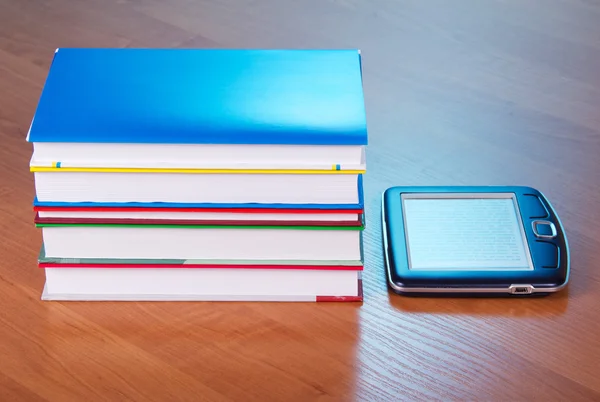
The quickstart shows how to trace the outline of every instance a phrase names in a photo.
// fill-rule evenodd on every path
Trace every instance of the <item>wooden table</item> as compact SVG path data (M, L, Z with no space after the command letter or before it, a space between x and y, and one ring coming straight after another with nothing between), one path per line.
M0 352L0 401L87 401L106 400L175 401L452 400L600 400L600 80L600 3L585 0L507 1L464 1L322 0L290 1L193 0L47 1L0 0ZM59 303L39 301L45 275L35 264L42 236L32 224L33 179L27 168L32 147L24 141L55 47L98 47L360 48L363 52L364 82L370 138L366 192L367 210L365 292L364 304L106 303ZM565 224L572 251L572 279L567 292L537 300L427 299L405 298L390 294L386 288L380 244L380 194L391 185L440 185L511 184L536 186L550 198Z

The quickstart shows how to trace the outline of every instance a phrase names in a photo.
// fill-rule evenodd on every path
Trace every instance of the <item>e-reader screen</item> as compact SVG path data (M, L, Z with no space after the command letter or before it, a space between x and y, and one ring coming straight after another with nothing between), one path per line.
M517 203L514 194L496 194L402 194L404 222L409 264L409 269L416 270L534 270Z

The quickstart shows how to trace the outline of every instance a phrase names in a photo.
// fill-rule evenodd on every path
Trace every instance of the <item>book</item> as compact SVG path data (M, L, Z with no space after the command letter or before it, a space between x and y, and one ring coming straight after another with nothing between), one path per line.
M86 267L107 268L127 266L132 267L146 267L151 266L161 268L173 267L178 268L184 267L199 268L252 268L275 269L295 268L302 269L353 270L363 270L364 258L362 247L358 259L340 260L302 260L248 259L244 260L240 259L146 259L138 258L134 259L128 258L68 258L48 256L45 251L45 247L43 243L38 256L38 267L43 268L53 268Z
M93 207L33 207L37 217L42 221L49 219L75 219L83 221L124 219L122 220L151 220L174 221L196 223L204 221L218 220L223 222L250 221L277 222L281 221L288 222L303 222L315 224L319 222L344 223L353 223L359 221L364 211L359 210L289 209L291 210L279 209L240 208L221 209L179 208Z
M27 138L35 147L30 164L33 172L64 171L99 172L114 171L133 172L146 171L161 172L179 170L208 173L231 169L253 172L286 170L323 171L330 173L363 172L365 167L366 121L362 84L361 54L356 50L238 50L216 49L148 49L58 48L55 53Z
M360 248L362 227L295 226L291 227L276 226L190 225L171 225L61 224L39 224L35 226L42 228L42 235L48 256L68 258L90 258L221 259L332 260L354 260L360 258Z
M292 227L304 226L319 227L359 227L363 226L362 215L357 218L348 220L320 220L317 215L315 220L305 219L295 219L296 217L289 219L280 219L274 220L266 218L256 217L251 214L235 214L233 218L223 219L219 216L207 218L192 218L182 219L181 216L139 217L124 217L120 216L110 217L103 216L97 217L40 217L38 213L34 219L34 223L42 225L47 224L53 224L76 225L80 224L131 225L155 225L159 226L164 224L173 225L204 227L235 226L241 227L244 226L269 226ZM239 216L243 217L241 220Z
M280 210L291 211L306 211L328 213L338 210L347 212L352 211L361 214L364 210L363 176L359 175L357 181L357 203L339 203L335 204L311 203L230 203L192 202L183 203L163 202L94 202L84 201L74 202L41 200L36 196L33 201L34 210L38 211L47 210L98 210L102 209L119 210L136 210L151 211L178 209L199 212L238 212L250 209L260 211L283 212Z
M193 200L189 202L145 201L123 201L119 202L111 201L67 201L63 199L53 200L40 199L36 194L33 203L35 211L65 211L69 210L90 211L94 210L129 211L137 210L144 211L173 210L177 209L198 212L239 212L247 210L266 211L273 213L288 211L310 211L314 213L333 213L337 211L343 211L357 213L362 213L364 209L363 176L359 175L356 180L355 187L356 197L354 201L340 203L333 202L329 203L315 202L314 197L312 202L217 202Z
M159 268L139 269L116 269L112 270L88 268L46 268L46 281L42 295L42 300L66 301L240 301L299 302L359 302L363 300L361 272L351 271L253 270L237 270L163 269Z
M359 200L358 184L360 175L298 174L245 174L241 173L219 174L159 173L126 173L36 172L34 178L37 199L42 202L54 202L133 203L195 203L244 204L252 203L265 204L357 204Z
M276 204L254 203L227 204L209 203L164 203L160 202L146 203L105 203L83 202L44 202L34 198L33 209L40 219L53 218L98 219L141 219L189 221L210 220L233 221L245 220L250 221L261 220L265 221L342 222L355 222L364 216L364 201L362 179L360 175L357 186L358 202L354 204L290 204L280 203Z
M39 258L39 267L45 270L46 280L42 300L81 300L98 301L125 300L148 301L152 300L237 301L306 301L319 302L324 301L359 302L363 300L362 287L362 260L352 261L280 261L172 260L104 259L67 259L47 257L43 245Z

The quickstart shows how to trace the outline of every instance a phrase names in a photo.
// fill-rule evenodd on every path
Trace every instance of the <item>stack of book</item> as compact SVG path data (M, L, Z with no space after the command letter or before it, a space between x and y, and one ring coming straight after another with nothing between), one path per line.
M363 100L360 52L348 50L212 50L190 49L57 49L27 137L34 144L30 168L35 178L35 224L41 228L43 241L38 267L45 269L46 283L42 296L43 300L362 301L361 275L363 268L362 233L365 224L362 188L367 134Z

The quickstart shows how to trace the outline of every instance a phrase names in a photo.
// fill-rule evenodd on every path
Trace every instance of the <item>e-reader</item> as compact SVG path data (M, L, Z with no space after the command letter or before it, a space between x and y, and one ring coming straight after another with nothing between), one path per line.
M453 186L449 187L393 187L386 190L382 198L382 214L383 244L388 284L395 293L407 295L461 294L466 295L545 295L562 290L568 283L570 268L569 248L565 231L557 214L545 196L539 191L530 187L512 186L481 186L474 187Z

